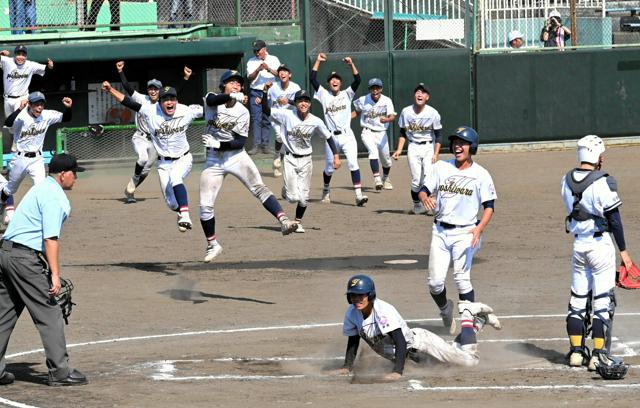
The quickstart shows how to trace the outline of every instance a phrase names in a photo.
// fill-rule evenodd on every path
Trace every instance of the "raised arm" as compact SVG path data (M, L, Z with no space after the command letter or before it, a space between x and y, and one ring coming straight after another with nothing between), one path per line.
M344 62L351 67L352 72L354 79L351 85L352 91L356 92L361 82L361 78L355 65L351 57L344 57Z
M315 91L317 92L319 90L320 84L317 79L317 74L321 63L327 60L325 54L323 53L319 53L313 66L311 71L310 80L314 90Z
M64 109L61 121L64 122L69 122L72 118L72 99L68 97L64 97L62 100L65 109Z
M123 61L119 61L116 63L116 67L118 74L119 72L120 79L123 86L128 95L132 95L135 91L131 85L128 81L126 77L123 69L124 69L125 62Z
M102 89L110 94L113 98L124 106L137 112L142 108L142 105L132 100L130 96L125 95L114 88L111 85L108 81L104 81L102 85Z

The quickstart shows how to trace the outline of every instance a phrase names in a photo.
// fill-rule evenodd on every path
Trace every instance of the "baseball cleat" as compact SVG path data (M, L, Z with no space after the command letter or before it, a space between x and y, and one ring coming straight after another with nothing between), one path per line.
M15 375L9 372L5 371L4 372L2 376L0 376L0 385L7 385L12 384L15 380Z
M368 197L363 195L364 196L358 197L356 197L355 202L358 207L363 207L368 201Z
M412 214L419 215L424 214L428 211L427 210L422 203L418 202L419 203L414 203L412 212L414 213Z
M329 190L323 190L322 199L321 197L321 202L326 204L331 203L330 192Z
M189 216L188 212L183 212L185 213L179 213L177 222L179 231L181 232L185 232L188 230L192 229L192 223Z
M473 316L480 315L485 316L491 313L493 313L493 309L487 305L483 303L479 302L471 302L464 300L458 301L458 310L461 315L467 309Z
M444 326L448 329L450 334L455 334L456 330L456 325L455 321L453 317L454 304L453 304L452 300L448 299L445 308L441 310L440 315L442 319Z
M212 260L222 253L223 249L220 244L212 242L207 245L206 252L204 259L204 262L207 263L211 262Z
M593 354L590 359L587 366L588 371L592 371L592 372L597 370L596 365L599 359L599 357L597 354Z
M390 181L389 178L387 178L383 180L383 188L386 190L393 190L393 186Z
M383 183L381 178L380 177L376 177L374 178L375 190L378 191L379 191L383 189L384 187L384 183Z
M296 228L295 233L304 233L306 232L301 223L299 222L301 221L296 221L297 223L297 230Z
M281 169L282 165L282 161L279 154L278 154L274 160L273 161L273 168L276 169Z
M292 221L285 217L281 221L281 231L283 235L288 235L291 233L296 231L298 227L298 223Z
M278 169L276 167L273 171L274 178L275 177L280 177L282 176L282 172Z
M569 358L569 366L574 367L581 367L588 364L589 362L589 358L584 354L579 351L574 351L570 353Z
M126 199L126 203L136 203L136 200L134 196L134 193L136 189L136 186L132 177L128 183L124 191L125 199Z

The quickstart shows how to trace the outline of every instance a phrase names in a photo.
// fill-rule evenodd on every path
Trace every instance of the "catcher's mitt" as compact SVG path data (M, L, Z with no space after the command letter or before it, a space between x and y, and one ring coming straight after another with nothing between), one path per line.
M60 278L61 288L58 294L55 298L62 311L62 314L65 322L68 326L68 319L72 311L72 307L76 304L72 302L72 291L74 287L73 283L69 279Z
M624 265L621 265L617 272L616 277L616 286L626 289L640 289L640 269L637 265L633 264L631 268L627 270Z

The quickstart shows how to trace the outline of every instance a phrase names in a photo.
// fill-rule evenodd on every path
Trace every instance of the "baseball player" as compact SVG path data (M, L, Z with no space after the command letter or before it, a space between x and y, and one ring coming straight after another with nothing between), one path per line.
M406 107L401 112L398 123L400 130L400 134L396 151L392 155L393 160L397 160L401 154L407 138L409 142L407 150L407 156L411 177L411 194L414 214L423 214L427 212L417 196L421 187L431 171L433 163L437 163L441 145L441 117L437 110L427 104L430 98L430 91L423 83L419 83L414 90L414 104Z
M572 263L572 276L571 293L566 321L567 331L570 341L569 366L577 366L588 365L589 371L595 371L597 364L610 365L624 364L620 360L610 356L610 349L616 301L614 291L616 276L616 262L614 240L618 247L624 268L630 269L633 263L625 243L623 227L619 209L622 203L619 197L615 179L602 170L605 145L600 137L588 134L577 142L577 155L578 167L570 171L562 178L561 193L568 215L566 221L566 231L574 236ZM593 354L589 357L589 350L584 342L591 329L593 340Z
M132 137L132 142L135 151L138 156L135 166L133 175L125 189L125 198L127 203L135 203L136 201L134 194L137 187L145 180L157 158L157 153L141 119L141 115L139 112L135 117L136 130ZM158 80L154 78L147 82L147 95L140 94L131 86L126 77L124 71L125 61L117 61L116 66L123 88L133 101L143 105L148 104L153 104L157 102L162 83ZM182 89L191 76L192 71L189 67L185 66L183 72L183 80L177 90L179 95Z
M453 261L453 278L459 292L459 301L475 302L475 294L470 278L473 256L481 247L482 233L493 216L495 201L497 197L493 181L488 171L473 160L473 156L477 153L479 138L475 130L469 127L459 127L449 138L450 148L455 157L450 160L436 162L432 170L427 176L419 193L419 198L427 209L434 210L435 214L429 257L428 285L431 296L439 308L443 322L452 335L455 331L455 322L453 318L453 302L447 299L445 284L449 264ZM467 328L465 332L464 322L461 335L473 335ZM481 219L477 221L477 215L481 206L483 207ZM431 194L437 195L435 201Z
M274 217L280 222L282 235L287 235L297 230L298 224L289 220L273 193L266 187L255 164L244 149L248 134L250 118L248 110L242 105L247 99L241 90L245 80L238 71L230 70L224 73L220 80L221 94L208 93L205 97L205 109L206 131L202 138L204 145L207 149L207 160L200 179L200 220L207 243L204 262L210 262L222 252L222 248L216 239L214 205L226 175L231 174L240 180Z
M334 373L344 375L352 371L361 337L377 354L394 363L393 371L383 377L387 381L395 381L401 378L407 357L417 362L422 358L430 356L443 363L465 366L474 366L478 364L477 343L475 334L483 329L484 325L488 324L497 329L501 328L499 320L490 307L480 302L459 301L458 307L462 318L462 327L470 330L474 336L457 335L452 345L432 332L421 328L410 328L394 306L376 297L375 283L368 275L355 275L348 280L346 294L349 305L345 314L343 324L343 334L348 337L348 341L344 365Z
M311 82L315 91L314 98L322 104L325 121L328 129L333 132L334 138L338 150L345 153L356 197L356 206L364 206L369 198L362 194L360 170L357 160L357 143L354 135L350 127L351 115L351 104L361 80L358 71L350 56L342 60L351 68L354 80L348 89L342 90L342 77L334 71L327 77L328 90L318 83L317 74L321 63L327 60L325 53L319 53L311 72ZM332 165L333 161L333 154L328 145L325 146L326 164L323 174L324 184L322 198L322 203L330 203L330 182L334 169Z
M393 103L390 98L382 94L383 88L383 82L378 78L371 78L368 83L370 93L357 99L354 103L355 111L360 114L360 124L362 128L361 138L368 151L368 156L373 174L375 187L378 191L383 189L392 190L393 187L389 179L389 175L392 164L391 158L389 152L389 145L388 138L386 133L390 123L395 119L396 115ZM380 176L380 162L382 160L383 176Z
M177 212L177 223L180 233L192 229L192 224L189 214L187 191L183 181L191 171L193 160L187 138L186 132L192 121L203 116L203 107L199 105L184 105L178 103L177 92L174 87L164 86L159 93L159 103L151 104L141 104L111 87L110 82L104 81L102 87L104 91L108 92L121 104L139 113L149 135L158 154L158 173L162 192L168 207L173 211Z
M278 74L277 70L281 63L277 57L268 53L266 43L262 40L255 40L252 45L254 56L247 61L247 71L250 84L249 104L251 111L251 121L253 136L254 136L253 147L249 150L248 154L252 155L257 154L260 149L264 153L270 153L269 142L271 126L269 120L262 114L261 103L261 98L264 85L267 82L273 82Z
M15 137L17 151L9 164L9 180L0 193L0 200L5 204L5 212L4 223L8 225L14 213L14 208L12 200L8 204L8 200L18 189L20 184L26 175L30 176L35 185L45 180L45 164L42 155L42 149L48 127L56 123L70 121L72 116L72 99L67 97L63 98L64 112L60 112L53 110L45 109L46 100L45 95L40 92L34 92L29 95L27 100L22 100L18 109L6 118L3 126L10 128Z
M300 86L291 80L291 70L287 65L281 64L277 70L279 81L274 82L269 89L268 94L269 101L272 107L287 107L292 110L295 108L290 102L294 100L295 93L301 90ZM273 128L276 136L275 147L275 157L273 162L274 176L278 177L282 175L281 169L284 156L284 152L282 149L282 135L286 130L272 123Z
M301 222L306 210L308 203L312 172L312 144L311 139L315 134L325 138L333 154L333 168L337 169L341 165L338 150L331 133L326 127L321 119L310 113L311 105L311 99L309 93L304 90L297 91L294 96L295 110L288 109L289 104L288 100L282 100L284 106L271 108L266 100L267 90L270 91L271 83L266 83L263 95L262 107L265 114L275 120L282 129L282 142L285 148L285 154L283 198L292 203L297 203L295 220L298 225L296 232L301 233L305 232Z
M27 48L23 45L19 45L15 47L13 58L9 58L9 50L4 50L0 51L0 64L3 72L4 100L4 108L5 118L18 109L22 100L26 100L29 92L29 87L33 74L44 76L47 69L53 69L54 62L49 58L46 65L27 60ZM15 151L15 141L13 141L12 151ZM13 133L9 132L13 137Z

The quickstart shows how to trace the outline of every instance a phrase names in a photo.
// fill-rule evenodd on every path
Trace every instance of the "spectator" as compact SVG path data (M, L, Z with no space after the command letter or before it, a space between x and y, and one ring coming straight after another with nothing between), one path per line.
M522 33L521 32L517 30L512 30L508 35L508 41L510 48L514 49L518 49L522 47L524 43L523 37L524 37Z
M184 21L193 21L193 0L172 0L171 9L170 22ZM177 28L176 24L172 24L167 27L170 28ZM189 23L182 26L186 28L190 27Z
M572 33L570 29L562 25L562 19L559 12L557 10L553 10L549 15L549 17L546 21L540 36L540 41L544 42L544 47L555 47L563 49L567 40L569 40Z
M120 0L108 0L111 17L110 24L110 30L120 30ZM87 21L87 25L92 26L87 28L88 31L95 31L96 27L97 18L100 11L101 7L105 0L92 0L91 4L91 8L89 12Z
M11 31L14 34L20 34L31 33L36 24L36 5L35 0L9 0L10 26L15 29Z
M248 79L251 83L250 88L249 103L250 107L252 132L254 137L253 146L248 153L251 155L257 154L260 149L264 153L272 153L269 144L271 125L268 117L262 113L261 100L264 84L268 82L274 82L278 74L277 70L280 65L279 59L275 56L269 55L267 51L267 44L262 40L257 40L253 42L253 51L255 56L250 59L247 63L247 69Z

